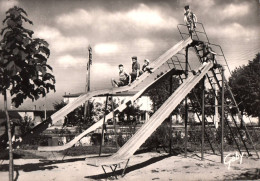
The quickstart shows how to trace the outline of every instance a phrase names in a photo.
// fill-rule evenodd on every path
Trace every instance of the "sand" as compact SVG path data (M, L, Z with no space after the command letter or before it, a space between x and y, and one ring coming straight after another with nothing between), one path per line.
M124 164L121 164L120 168L118 168L118 180L148 181L155 180L216 180L260 180L260 160L253 157L248 158L245 154L240 165L240 160L237 160L231 163L229 169L227 164L221 164L220 156L209 154L205 154L205 159L201 162L200 153L189 153L186 159L183 154L175 156L171 156L165 153L149 152L135 155L131 158L124 177L119 176L124 168ZM63 155L46 153L49 160L43 159L15 159L15 179L21 181L70 181L93 180L115 180L115 177L110 174L105 175L101 167L95 167L86 164L85 160L86 156L68 157L61 161ZM4 160L0 165L0 175L1 181L8 181L8 160ZM109 167L104 168L109 172L111 171ZM95 155L88 155L89 158ZM228 151L224 154L227 155Z

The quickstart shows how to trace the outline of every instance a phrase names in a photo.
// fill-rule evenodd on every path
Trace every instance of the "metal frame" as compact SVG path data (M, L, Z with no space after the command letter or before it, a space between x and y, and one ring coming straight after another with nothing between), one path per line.
M188 49L190 46L194 47L196 53L198 58L202 62L202 57L199 52L202 50L205 51L204 49L198 50L196 46L198 43L205 44L211 46L213 46L219 49L221 53L215 56L213 56L214 61L217 65L217 63L216 56L223 57L224 61L224 65L223 66L214 68L217 70L212 69L211 71L213 75L214 76L209 76L209 74L206 75L207 78L211 87L215 90L212 81L215 81L215 83L222 92L221 96L223 97L222 110L222 117L221 122L222 126L221 137L221 150L220 150L222 157L223 157L223 141L222 137L224 136L224 123L226 122L227 125L233 139L234 140L238 150L241 154L240 146L237 142L235 134L234 134L227 118L227 115L225 115L225 107L224 90L225 86L227 86L230 94L231 95L233 103L239 112L238 107L231 90L227 83L225 79L223 67L227 67L228 70L231 75L230 67L229 69L225 55L221 46L216 44L210 43L204 27L203 24L198 22L197 24L199 24L202 28L203 32L195 30L194 31L194 37L190 36L193 40L193 43L187 47L186 46L185 57L185 68L186 74L188 71ZM250 155L251 155L245 141L242 136L240 131L241 131L238 127L234 118L232 116L232 120L235 124L235 126L239 135L238 136L242 142L249 156ZM245 125L245 130L247 138L248 138L250 143L255 151L258 158L259 158L259 156L254 144L248 131L246 126ZM180 27L186 26L188 25L180 24L177 27L182 39L184 39L184 35L190 35L186 33L181 32ZM204 34L206 38L206 43L205 41L201 41L199 36L197 35L199 34ZM186 125L187 120L185 118L185 138L186 138L187 130ZM186 150L187 143L185 141L185 150ZM239 117L242 121L243 122L241 115L239 115ZM202 135L202 144L204 140L203 136ZM187 101L185 98L185 102L187 106ZM185 151L185 156L187 156L187 152ZM216 76L219 74L221 77ZM217 94L213 96L217 97ZM195 37L197 38L195 39L193 38ZM187 110L187 108L184 109ZM178 56L177 59L178 61ZM220 84L221 81L221 86ZM187 139L184 140L186 141ZM203 157L203 152L202 155ZM222 159L223 162L223 158Z
M110 167L110 168L112 172L111 172L113 176L117 179L118 179L116 172L116 169L120 166L120 162L119 164L105 165L101 165L102 168L105 174L105 175L109 175L108 174L105 169L105 166ZM130 160L131 159L128 159L122 172L121 177L124 177L125 176L125 172L127 167Z
M187 63L185 62L181 62L177 56L174 57L178 60L176 61L174 61L172 57L171 60L170 58L171 62L167 62L168 65L170 69L171 68L170 65L173 65L176 70L176 66L180 66L181 70L185 71L184 70L182 65L180 64L182 63ZM205 134L207 141L208 141L213 152L215 155L215 151L214 149L207 133L206 131ZM196 113L196 114L200 122L202 123L202 121L197 112ZM180 80L183 82L183 79L186 79L186 77L184 78L180 76L182 75L179 75ZM194 101L193 100L189 98L189 101L190 99L192 105L194 105ZM198 101L197 95L193 93L197 101ZM190 63L184 65L188 65L189 69L191 69L190 65L188 64ZM205 116L205 120L208 125L208 122ZM201 107L201 104L198 102L200 107ZM183 54L182 54L180 55L185 55ZM177 63L174 63L175 62ZM189 73L189 70L188 71ZM201 142L201 139L200 140Z

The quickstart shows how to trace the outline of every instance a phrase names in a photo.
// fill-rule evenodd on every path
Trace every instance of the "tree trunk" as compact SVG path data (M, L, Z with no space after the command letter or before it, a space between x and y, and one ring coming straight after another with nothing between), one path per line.
M243 127L243 111L241 111L241 115L240 122L241 120L240 125L241 130Z
M8 133L9 147L9 181L13 181L13 154L12 149L13 151L12 145L12 141L11 126L9 116L7 109L7 94L5 90L4 95L4 107L6 116Z
M260 128L260 114L258 117L258 125Z

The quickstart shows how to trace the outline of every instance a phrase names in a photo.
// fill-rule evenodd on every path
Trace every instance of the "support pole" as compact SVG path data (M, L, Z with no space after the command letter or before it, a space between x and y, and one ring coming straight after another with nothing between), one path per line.
M202 120L201 124L202 122L201 129L201 160L204 160L204 148L205 132L205 75L202 80L202 105L201 103L202 107ZM203 57L204 55L205 57L203 59L203 65L207 60L207 56L205 56L207 54L208 53L206 49L206 45L204 45L203 48Z
M99 156L101 156L102 148L102 146L104 138L104 128L106 116L107 107L108 101L108 94L106 97L105 109L104 112L104 117L102 127L101 141L100 144Z
M113 122L114 130L114 134L116 145L117 151L119 149L118 140L117 142L117 137L116 122L114 112L114 107L113 94L111 97L111 105L113 117Z
M90 89L90 65L92 65L92 50L91 46L88 47L89 54L88 69L88 73L87 86L87 90L89 93Z
M47 99L46 101L47 95L45 95L45 99L44 110L44 118L46 121L47 117Z
M214 121L216 129L219 127L218 123L219 125L219 120L218 105L218 98L217 100L218 95L218 91L217 86L216 87L214 83L213 88L215 91L215 110Z
M202 80L202 123L201 128L202 132L201 137L201 160L204 160L204 146L205 130L205 75Z
M223 152L224 144L224 105L225 107L224 102L224 80L225 82L224 77L224 69L223 66L221 71L222 79L222 85L221 92L222 90L221 95L222 93L221 100L221 163L224 163L224 156Z
M171 120L172 114L170 114L170 119L169 117L170 124L169 122L170 131L169 129L170 138L169 149L169 153L172 154L172 118ZM172 75L170 75L170 80L169 81L170 85L170 89L169 93L170 91L170 97L173 91L173 88L172 83L173 85Z
M188 101L188 96L186 96L185 99L185 159L187 156L187 151L188 135L187 125L188 121L188 104L187 99ZM187 80L188 76L188 47L189 49L188 45L185 50L186 54L185 59L186 57L185 66L185 77Z
M92 49L90 45L88 48L89 57L87 65L86 83L85 92L86 93L90 91L90 67L92 63ZM89 101L86 101L84 107L84 121L86 122L87 118L87 114L88 116L90 112L89 111Z

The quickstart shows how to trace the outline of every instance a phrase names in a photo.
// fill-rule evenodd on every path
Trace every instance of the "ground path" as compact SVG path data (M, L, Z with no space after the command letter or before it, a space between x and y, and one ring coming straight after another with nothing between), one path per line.
M239 180L260 179L260 161L253 158L244 156L240 165L238 161L231 164L230 170L227 166L220 163L220 157L215 155L205 154L205 160L201 161L198 153L189 153L188 158L186 158L182 155L173 156L163 153L150 152L136 155L130 160L128 169L126 170L126 174L124 178L119 177L119 180L131 180L135 181L140 180L144 181L157 180L218 180L231 179ZM75 157L65 157L64 161L58 160L50 161L39 159L15 159L15 179L21 181L33 181L37 180L52 181L64 181L97 180L113 180L113 177L106 178L101 167L94 167L85 164L85 157L81 156ZM0 164L0 175L1 181L8 181L8 160L6 160ZM62 159L61 155L56 155L55 159ZM48 153L48 158L50 159L52 155Z

